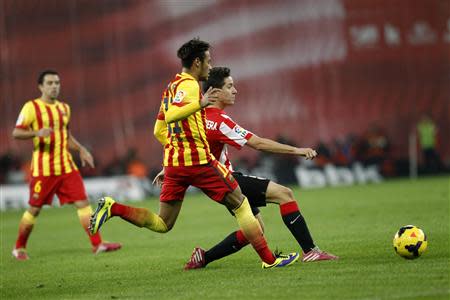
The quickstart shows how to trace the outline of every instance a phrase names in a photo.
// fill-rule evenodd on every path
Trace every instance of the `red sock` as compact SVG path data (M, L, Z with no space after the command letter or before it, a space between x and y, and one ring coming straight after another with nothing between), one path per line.
M241 230L237 230L239 231L236 231L236 238L238 243L240 247L243 247L249 244L249 242L245 237L242 231Z
M269 264L270 264L274 263L275 259L274 255L273 254L269 248L266 241L265 237L261 234L261 235L254 237L256 236L253 237L252 246L258 254L260 256L261 260ZM236 232L236 237L238 242L244 246L246 245L251 242L245 237L241 229Z
M279 206L281 215L284 216L295 212L299 212L299 209L296 201L293 201L289 202L282 204Z
M130 209L131 207L115 202L112 206L111 209L111 216L118 216L123 217L129 215L131 210Z
M260 225L257 220L253 215L248 200L244 197L242 204L237 208L233 210L238 223L246 239L251 243L253 247L260 257L262 261L269 264L273 264L275 262L275 258L273 254L270 250L268 246Z
M273 254L269 248L265 239L263 235L257 237L252 244L253 247L260 257L262 261L266 262L266 263L270 264L274 263L275 259L274 255ZM248 239L244 236L244 234L241 229L236 232L236 237L239 244L243 246L244 246L250 243Z
M19 224L19 228L18 237L16 241L16 245L15 248L17 249L22 248L26 248L27 241L32 230L34 225L33 224L29 224L22 222Z
M254 248L257 252L261 259L265 262L269 264L273 264L275 262L275 258L273 254L270 250L264 237L265 236L262 236L256 240L253 245Z
M102 243L102 239L100 233L98 232L92 236L90 232L86 227L85 230L88 235L92 245L93 246L95 247Z
M93 247L95 247L102 243L102 241L100 233L98 231L96 234L92 235L89 230L90 218L92 211L90 206L88 206L83 208L79 208L77 213L81 224L83 228L87 234Z
M148 220L150 212L148 209L144 208L138 208L125 205L116 202L112 205L111 210L111 216L118 216L127 221L137 226L142 227L145 225L147 220Z

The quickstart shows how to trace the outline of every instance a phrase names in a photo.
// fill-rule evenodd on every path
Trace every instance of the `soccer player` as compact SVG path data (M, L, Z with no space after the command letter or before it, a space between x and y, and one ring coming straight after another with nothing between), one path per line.
M300 211L294 197L292 190L267 179L242 174L238 172L234 172L227 151L227 145L240 149L246 145L256 150L275 153L303 156L307 159L312 159L317 155L316 151L310 148L299 148L283 144L258 136L236 124L224 111L225 108L234 104L237 91L230 73L230 69L225 67L216 67L211 70L204 89L217 88L221 89L217 102L206 108L207 128L207 138L214 156L230 170L238 183L244 195L248 197L253 213L263 226L261 215L258 207L265 206L267 202L279 205L281 216L285 224L299 244L303 251L303 262L338 259L338 257L320 250L314 243L305 220ZM249 243L239 230L232 233L221 242L207 251L196 246L191 257L184 269L203 268L209 263L236 252Z
M38 86L42 94L39 98L26 102L21 111L12 134L15 139L32 139L34 147L32 158L31 173L29 207L23 215L19 225L19 233L12 255L19 260L25 260L29 259L26 249L26 244L43 205L51 205L55 193L58 197L60 204L73 204L77 209L78 216L82 225L89 237L94 254L121 249L121 243L103 243L99 233L91 235L88 229L90 216L92 211L88 201L83 182L77 167L73 160L69 149L79 152L81 162L83 166L88 165L94 168L94 160L89 151L78 142L69 130L69 124L71 113L69 105L58 100L60 89L60 79L58 73L52 70L45 70L38 76Z
M94 234L110 217L117 216L139 227L145 227L155 232L166 233L173 227L179 213L186 190L191 185L199 188L212 199L226 206L234 212L242 233L260 256L263 268L280 267L290 265L298 259L300 253L292 253L288 255L276 255L271 252L263 235L262 229L252 213L247 199L243 196L237 183L228 169L217 161L211 153L206 137L206 116L204 108L217 100L216 89L209 89L202 95L199 82L207 79L211 64L211 56L209 50L209 44L198 39L193 39L182 45L177 54L182 64L182 72L176 75L168 85L162 96L161 107L154 128L155 136L164 144L164 167L165 177L160 196L159 215L145 208L137 208L121 204L108 197L100 199L97 209L91 220L91 229Z

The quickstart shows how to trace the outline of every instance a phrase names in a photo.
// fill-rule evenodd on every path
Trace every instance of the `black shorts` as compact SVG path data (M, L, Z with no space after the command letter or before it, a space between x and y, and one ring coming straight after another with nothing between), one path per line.
M258 177L249 175L245 175L239 172L233 172L233 176L238 183L243 194L247 197L252 210L253 214L256 215L260 212L258 207L266 206L266 193L270 180L265 178Z

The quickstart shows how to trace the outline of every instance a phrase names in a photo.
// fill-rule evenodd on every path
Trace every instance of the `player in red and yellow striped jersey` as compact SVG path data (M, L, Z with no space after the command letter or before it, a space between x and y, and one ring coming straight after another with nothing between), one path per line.
M164 166L176 167L177 166L187 166L202 165L206 164L212 160L208 143L206 141L206 131L204 130L205 112L200 106L201 90L198 82L190 73L182 72L181 74L177 74L174 79L170 82L167 88L164 92L160 110L157 121L158 123L163 119L164 129L168 131L170 140L165 146L164 153ZM184 108L188 113L192 110L196 110L188 117L183 119L183 114L181 113Z
M58 73L49 69L40 74L38 80L39 88L42 94L40 98L28 101L23 107L20 113L12 136L17 139L32 139L34 148L32 157L29 208L24 214L20 222L18 238L12 255L19 260L28 259L26 248L28 238L33 228L36 219L43 205L50 205L56 193L61 204L71 203L76 206L80 222L88 234L95 253L116 250L122 246L116 243L103 243L99 233L91 235L88 229L90 217L92 210L88 202L83 182L77 167L73 160L69 149L79 152L82 165L88 165L94 168L94 161L92 155L73 136L68 129L71 113L69 105L57 100L60 90L60 81Z
M118 203L108 197L100 199L97 209L91 220L91 229L94 234L111 216L118 216L139 227L145 227L156 232L165 233L173 227L180 211L186 190L191 185L200 189L212 199L226 206L234 212L238 223L244 235L254 248L263 262L263 268L269 268L286 266L298 260L299 254L295 253L285 256L275 256L268 247L259 223L252 214L249 204L229 170L216 160L210 151L206 136L206 124L205 107L217 101L216 89L210 89L202 96L199 82L207 79L211 65L211 58L209 50L209 44L194 38L182 46L177 53L182 62L183 70L169 84L163 94L161 109L156 122L154 132L164 146L164 181L160 196L160 209L158 215L145 208L135 208Z

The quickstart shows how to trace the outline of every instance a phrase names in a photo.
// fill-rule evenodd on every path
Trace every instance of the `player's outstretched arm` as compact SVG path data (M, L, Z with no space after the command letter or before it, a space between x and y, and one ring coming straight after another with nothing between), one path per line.
M177 105L175 104L171 105L165 113L165 122L168 124L182 120L186 118L201 109L216 102L218 98L217 94L220 89L214 88L210 88L203 96L200 100L196 100L191 102L183 102Z
M270 139L264 138L259 137L255 135L253 135L246 144L247 145L259 151L261 151L282 154L289 154L294 155L303 156L307 159L312 159L317 156L317 152L313 149L309 148L299 148L292 146L276 142Z
M173 105L166 111L165 116L165 122L168 124L182 120L186 118L196 112L202 108L200 105L200 101L195 101L180 107L178 106Z
M87 164L92 168L96 167L95 166L93 157L89 151L75 139L75 138L69 131L68 138L68 145L70 150L74 150L79 152L81 162L83 167Z
M17 128L15 128L12 133L12 136L16 139L28 139L36 137L46 137L50 136L53 131L51 128L43 128L39 130L35 131L27 129Z

